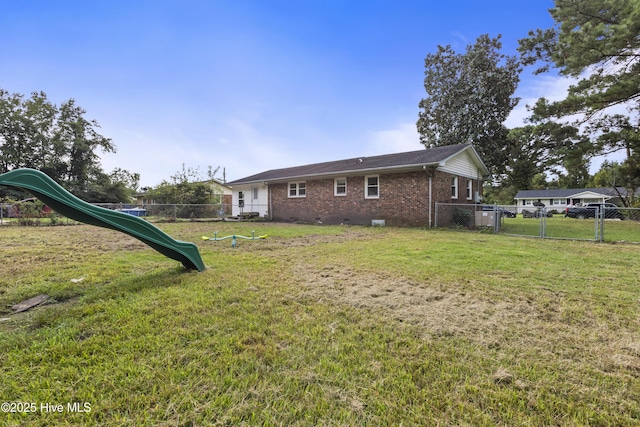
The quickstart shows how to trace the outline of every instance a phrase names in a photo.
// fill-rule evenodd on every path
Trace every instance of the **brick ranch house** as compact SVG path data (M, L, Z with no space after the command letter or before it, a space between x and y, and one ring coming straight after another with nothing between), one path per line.
M401 153L341 160L266 171L228 183L232 188L233 216L250 212L279 221L321 222L328 224L353 224L370 225L375 221L384 221L385 225L404 226L433 226L436 203L457 203L472 204L481 201L483 181L490 173L471 144L459 144Z

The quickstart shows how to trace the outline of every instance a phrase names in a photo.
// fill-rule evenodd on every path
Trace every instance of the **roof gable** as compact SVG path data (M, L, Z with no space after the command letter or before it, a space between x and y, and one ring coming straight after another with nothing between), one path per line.
M440 165L463 151L469 151L477 167L484 175L488 175L488 170L473 147L469 144L458 144L408 152L366 157L361 157L299 166L287 168L270 170L228 183L230 185L257 182L270 182L291 179L297 179L345 174L368 173L416 168L428 165Z

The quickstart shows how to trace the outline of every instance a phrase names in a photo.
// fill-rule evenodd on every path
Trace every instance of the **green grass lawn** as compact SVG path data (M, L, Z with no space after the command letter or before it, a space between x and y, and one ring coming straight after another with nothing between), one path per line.
M596 236L596 222L594 218L580 220L573 218L566 218L562 215L556 215L546 219L545 229L546 237L552 238L567 239L595 240ZM604 241L609 242L629 242L640 243L640 222L629 220L622 221L618 220L605 220L604 227ZM504 218L501 228L501 232L513 234L532 236L540 236L540 219L534 218L524 218L519 215L515 218Z
M35 412L0 412L0 425L56 425L394 425L640 425L640 249L637 245L520 238L486 233L411 229L290 225L266 223L178 223L159 226L177 239L197 242L207 269L204 273L185 271L174 261L117 232L84 225L49 227L0 227L0 402L35 403ZM201 241L203 235L251 234L253 229L267 240L240 241L234 249L228 241ZM16 315L9 306L41 293L51 295L50 303ZM61 413L46 410L63 404Z

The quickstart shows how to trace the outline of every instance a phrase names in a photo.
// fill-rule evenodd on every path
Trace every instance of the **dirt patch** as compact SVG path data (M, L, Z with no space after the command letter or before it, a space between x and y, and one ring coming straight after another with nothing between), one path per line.
M513 324L522 324L526 322L523 316L536 316L531 304L524 301L494 301L449 289L444 285L433 283L421 283L402 277L394 277L386 274L364 273L356 274L333 267L326 267L316 271L305 266L303 275L306 286L305 294L317 299L336 299L359 308L387 309L390 315L397 320L427 327L433 334L461 334L478 337L484 341L491 337L506 323Z
M571 322L563 311L563 306L570 305L563 301L564 296L549 292L538 300L526 297L510 297L465 291L449 284L416 281L403 277L396 277L383 273L373 273L346 271L334 266L316 267L302 261L295 268L295 276L303 286L303 294L319 302L334 302L370 310L378 310L386 316L399 322L417 326L423 331L424 337L453 336L467 339L494 351L524 352L536 349L536 355L539 359L586 361L604 371L621 368L634 375L640 375L640 341L628 331L623 331L591 317L588 324ZM505 381L505 375L499 375L495 381Z
M0 283L7 282L13 283L13 277L22 277L41 267L54 265L61 268L66 265L73 265L88 257L125 251L143 250L148 247L136 239L125 234L115 231L87 225L71 226L39 227L35 233L32 228L25 228L29 232L21 233L19 237L5 238L7 243L3 248L2 260L0 264ZM22 228L15 227L19 232Z
M250 240L238 239L236 248L232 248L230 239L219 241L210 241L209 244L214 245L219 249L235 251L251 252L256 251L276 251L284 257L288 258L290 254L286 251L291 248L298 248L323 244L330 244L370 238L366 233L353 229L337 234L314 234L298 237L273 237L269 236L265 239Z

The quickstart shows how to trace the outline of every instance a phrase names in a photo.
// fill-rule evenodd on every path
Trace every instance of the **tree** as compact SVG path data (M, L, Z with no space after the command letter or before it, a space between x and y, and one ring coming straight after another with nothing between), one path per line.
M629 187L638 188L640 184L639 180L631 175L634 169L629 166L628 162L610 162L605 160L601 166L599 171L591 178L589 185L593 187L609 187L614 190L624 205L630 207L635 207L640 206L640 198L634 192L629 191ZM631 187L627 184L631 182ZM627 185L622 185L623 182ZM622 189L628 187L624 190Z
M93 202L109 201L129 201L131 190L130 184L139 180L139 176L118 169L110 175L104 173L99 162L98 150L105 152L115 152L115 146L110 139L98 134L99 124L94 120L85 119L86 111L77 105L75 100L71 99L57 106L49 101L44 92L33 92L29 98L0 89L0 174L13 169L26 167L40 170L77 196ZM126 178L136 177L134 181Z
M428 96L419 102L420 111L417 127L421 142L428 146L432 144L437 146L464 143L472 143L492 172L501 174L508 156L507 130L503 123L519 100L513 96L519 81L520 68L516 57L500 54L501 45L501 36L492 39L487 35L481 35L473 45L468 45L464 54L458 54L448 45L444 47L440 46L435 54L429 54L425 59L425 73L424 86Z
M133 195L137 189L139 184L139 174L135 173L131 173L123 169L117 168L109 174L105 173L100 170L94 170L91 175L93 176L87 187L86 194L86 198L94 203L117 203L131 200Z
M84 117L86 111L76 105L74 100L70 99L61 105L56 126L56 130L52 138L54 147L66 147L68 159L65 180L70 191L76 194L82 194L87 192L91 178L95 178L96 172L101 170L99 166L99 158L96 152L99 148L105 152L115 152L115 147L109 139L99 134L96 130L99 126L95 120L88 121Z
M150 191L150 194L158 204L210 204L214 195L214 191L209 182L215 179L215 175L220 168L213 169L210 165L206 177L202 176L198 168L187 167L183 164L182 169L171 176L169 181L163 180L160 185Z
M523 64L530 65L542 62L542 66L536 70L537 74L549 71L552 66L557 68L560 75L577 79L577 83L571 86L565 99L555 102L540 98L533 109L532 120L557 119L573 120L574 126L581 126L592 139L592 150L582 150L586 156L599 155L625 150L629 167L634 169L629 176L640 177L639 167L640 137L638 115L640 111L640 2L636 0L557 0L550 12L557 24L554 28L529 32L529 37L518 41ZM626 106L627 114L612 112L611 107Z
M589 141L582 136L577 128L569 125L564 125L549 121L536 125L532 125L511 129L508 134L510 151L505 166L505 173L502 177L498 177L501 182L520 190L531 189L532 181L535 176L547 172L564 175L555 168L560 165L569 170L568 176L584 178L583 146Z

